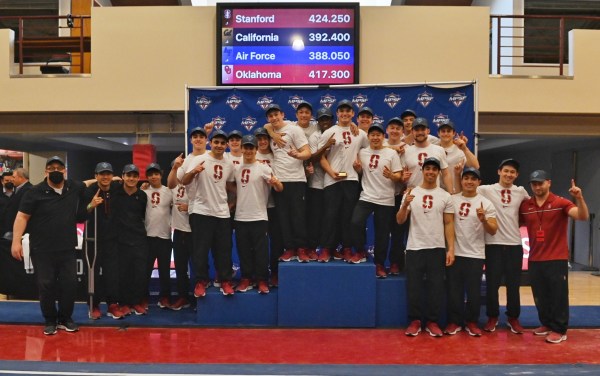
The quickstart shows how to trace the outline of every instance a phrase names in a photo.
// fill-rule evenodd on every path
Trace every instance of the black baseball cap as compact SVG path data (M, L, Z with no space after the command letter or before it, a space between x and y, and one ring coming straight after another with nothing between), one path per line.
M190 138L193 134L197 133L200 133L204 135L206 137L207 135L206 130L202 127L196 127L192 129L190 133Z
M429 128L429 125L427 119L422 117L418 117L413 121L412 128L414 129L418 127L422 127Z
M529 182L542 182L548 180L550 180L550 176L546 171L542 170L536 170L530 174Z
M351 101L347 99L343 99L337 103L336 109L340 109L342 107L348 107L351 109L353 109L353 105Z
M254 135L256 137L261 135L269 137L269 135L265 128L264 127L260 127L256 129L255 128Z
M12 175L12 170L8 169L5 169L2 173L2 177L8 176L12 176L13 174Z
M396 117L392 117L392 118L388 120L387 125L390 125L392 123L396 123L400 125L401 126L403 126L403 122L400 118Z
M475 168L471 167L466 167L462 172L461 177L467 174L471 174L475 176L477 179L481 180L481 175L479 170Z
M229 140L231 138L238 137L236 138L241 138L243 137L242 133L238 130L233 130L228 134L227 139Z
M98 163L95 169L95 173L98 174L103 172L107 172L114 173L113 168L111 164L107 162L101 162L99 163Z
M317 114L317 120L322 118L323 117L328 117L332 118L333 116L331 109L324 107L322 107L318 109Z
M251 145L255 147L257 147L257 141L254 135L244 135L242 138L242 146L247 145Z
M437 158L433 157L427 157L423 162L422 169L427 165L432 164L437 166L439 168L437 169L441 169L441 165L439 160Z
M269 112L277 110L277 111L281 111L281 109L279 105L274 103L272 103L268 105L265 111L265 115L268 115L269 113Z
M498 170L500 170L506 165L507 165L514 167L518 172L520 168L520 163L516 160L512 158L508 158L500 162L499 167L498 165Z
M369 128L367 133L369 134L373 131L378 131L385 134L385 131L382 125L375 123L369 127Z
M303 101L299 102L296 108L296 112L297 111L304 107L309 109L311 112L312 113L313 109L312 105L309 102L302 100Z
M405 119L403 118L409 116L417 117L416 112L411 109L407 109L403 111L400 116L401 119Z
M362 107L358 113L358 115L359 115L363 113L367 113L373 116L374 114L371 108L369 107Z
M58 163L62 165L63 166L65 166L65 164L63 160L60 157L56 156L51 156L53 157L48 158L46 162L46 167L53 163Z
M211 133L210 138L210 140L214 139L216 137L221 137L225 139L226 140L228 140L228 134L223 131L219 129Z
M441 122L438 128L438 130L443 129L441 128L447 127L452 128L450 129L455 130L455 128L454 123L450 120L448 118L448 120Z
M150 163L146 168L146 173L147 173L153 170L158 171L160 174L162 171L158 163Z
M139 171L138 167L134 164L128 164L124 166L123 170L123 174L128 174L126 173L134 172L139 174Z

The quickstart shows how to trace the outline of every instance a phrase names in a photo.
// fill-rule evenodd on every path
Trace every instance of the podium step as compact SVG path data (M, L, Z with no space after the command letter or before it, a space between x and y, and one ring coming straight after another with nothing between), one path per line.
M308 263L288 262L279 264L279 282L278 325L286 327L375 327L376 297L376 290L375 265L370 262L358 264L348 264L341 261L332 261L328 263L312 262Z
M376 327L403 327L407 326L407 305L406 282L405 276L388 276L388 278L376 280L377 298Z

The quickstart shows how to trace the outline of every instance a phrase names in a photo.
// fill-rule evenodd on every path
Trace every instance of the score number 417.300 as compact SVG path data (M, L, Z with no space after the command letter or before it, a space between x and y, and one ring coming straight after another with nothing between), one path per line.
M351 74L350 70L311 70L308 75L310 78L317 79L346 79L350 78Z

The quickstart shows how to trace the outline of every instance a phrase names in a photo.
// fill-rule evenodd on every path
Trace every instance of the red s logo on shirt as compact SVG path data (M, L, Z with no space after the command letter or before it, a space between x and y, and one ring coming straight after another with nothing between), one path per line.
M151 196L151 201L152 207L157 207L160 202L160 192L153 192Z
M501 190L501 201L503 204L507 204L511 203L512 200L511 195L511 190L509 189L505 189Z
M178 187L176 198L183 198L185 193L185 187L183 186L179 186L179 189Z
M429 195L424 195L423 198L423 203L422 205L424 209L431 209L433 205L433 196Z
M243 169L241 172L241 183L243 184L247 184L249 181L250 174L250 170L248 169Z
M213 176L215 180L219 180L222 179L223 175L223 167L220 165L214 165L214 172Z
M351 133L347 131L344 131L342 134L343 141L345 145L350 145L352 142Z
M370 159L369 168L372 170L377 168L380 157L379 155L371 155Z
M459 212L459 216L464 217L468 216L468 215L470 211L471 204L469 203L462 203L460 206Z
M428 156L427 153L419 153L418 156L418 165L422 167L423 166L423 162L427 157Z

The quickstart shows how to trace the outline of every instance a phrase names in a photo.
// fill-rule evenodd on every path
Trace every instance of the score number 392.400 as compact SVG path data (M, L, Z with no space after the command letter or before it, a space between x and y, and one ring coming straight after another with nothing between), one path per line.
M308 75L311 78L316 79L346 79L350 78L351 74L350 70L311 70Z

